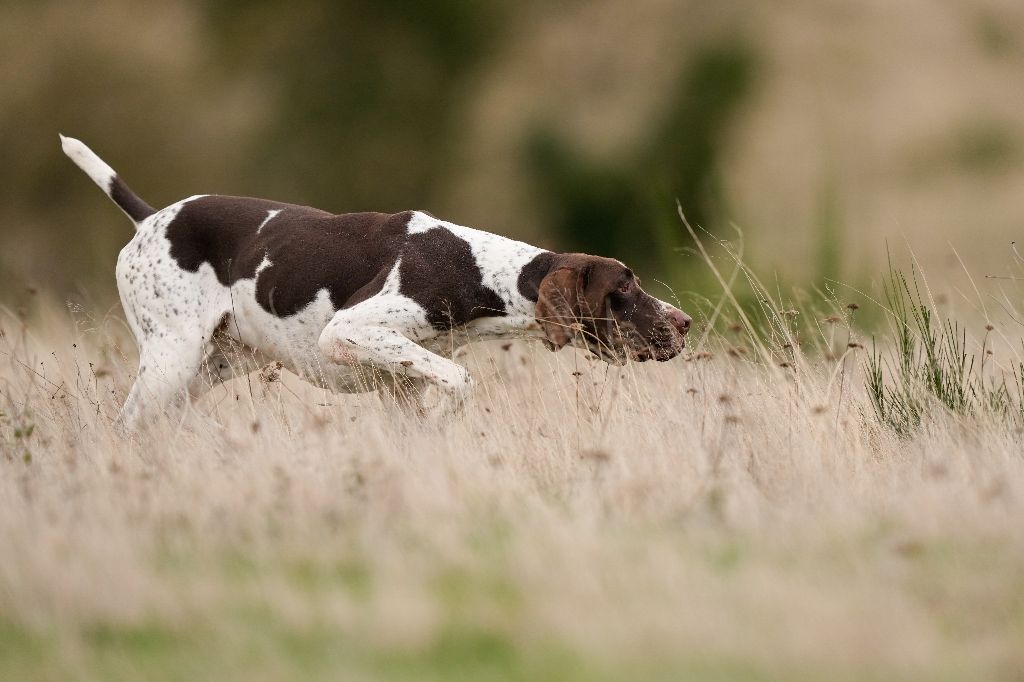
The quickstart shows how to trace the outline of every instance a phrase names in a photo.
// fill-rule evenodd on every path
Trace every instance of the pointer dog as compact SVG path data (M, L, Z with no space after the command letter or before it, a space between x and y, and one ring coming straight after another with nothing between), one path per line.
M680 310L645 293L633 272L617 260L584 254L551 252L500 236L446 222L424 212L331 214L317 209L259 199L212 195L193 196L156 211L132 192L120 177L81 141L61 136L63 151L135 222L136 234L120 253L115 270L120 298L140 352L139 372L118 420L121 427L134 432L148 415L274 360L309 381L342 393L411 386L411 396L432 384L460 401L473 386L466 369L450 359L456 348L472 341L536 335L554 350L570 345L585 348L609 363L670 359L681 352L692 319Z

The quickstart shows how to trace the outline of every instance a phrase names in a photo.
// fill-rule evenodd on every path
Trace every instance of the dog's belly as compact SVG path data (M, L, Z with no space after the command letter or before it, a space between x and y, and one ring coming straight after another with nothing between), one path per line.
M319 349L318 342L320 334L336 312L326 290L321 290L313 301L295 314L285 317L279 317L265 311L255 299L255 280L240 280L231 287L232 315L224 331L230 337L255 350L263 357L281 362L284 367L309 382L340 392L362 392L374 388L363 368L344 366L329 362Z

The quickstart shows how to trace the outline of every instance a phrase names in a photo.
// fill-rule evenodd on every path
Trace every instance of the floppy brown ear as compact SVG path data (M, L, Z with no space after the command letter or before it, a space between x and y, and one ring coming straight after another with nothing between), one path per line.
M618 266L611 266L606 262L598 262L587 268L580 309L582 317L605 322L609 322L608 296L615 290L622 275L622 268Z
M570 268L559 268L545 276L538 289L538 297L535 309L535 315L554 351L568 345L573 336L575 330L570 326L577 323L580 317L581 277L577 270Z

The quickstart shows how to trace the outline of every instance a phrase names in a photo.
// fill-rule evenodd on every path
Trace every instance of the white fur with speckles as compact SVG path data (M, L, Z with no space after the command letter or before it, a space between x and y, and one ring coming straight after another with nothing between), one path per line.
M467 242L470 246L475 260L481 271L483 285L493 290L503 301L510 316L532 314L534 303L521 295L518 289L518 279L523 267L544 250L528 244L490 233L440 220L417 210L408 223L408 234L422 233L434 229L445 229Z
M313 301L294 315L282 318L264 310L255 297L259 276L272 262L265 255L253 278L236 280L229 288L221 284L209 263L203 263L196 273L182 270L172 256L166 230L185 204L203 195L173 203L140 223L135 237L122 249L117 266L118 287L128 322L140 346L140 371L120 417L126 429L136 429L150 407L163 407L180 400L186 389L194 396L208 389L210 384L253 369L268 360L277 361L309 381L338 391L355 392L374 388L368 373L393 373L433 384L448 393L461 398L473 385L465 369L450 359L456 348L472 341L532 332L534 304L517 291L521 269L543 250L517 241L443 221L415 211L406 228L411 235L441 228L468 242L485 284L505 302L507 317L480 318L453 332L438 332L428 322L427 311L401 292L400 257L392 267L379 293L352 307L336 311L326 288L319 291ZM217 330L249 355L232 361L213 339ZM271 209L256 230L262 229L281 212Z

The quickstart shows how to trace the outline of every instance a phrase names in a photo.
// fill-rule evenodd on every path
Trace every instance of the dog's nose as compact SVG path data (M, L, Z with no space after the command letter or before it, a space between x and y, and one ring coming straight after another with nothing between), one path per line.
M668 316L671 323L680 333L680 334L685 336L688 332L692 322L692 318L678 309L673 308L668 311Z

